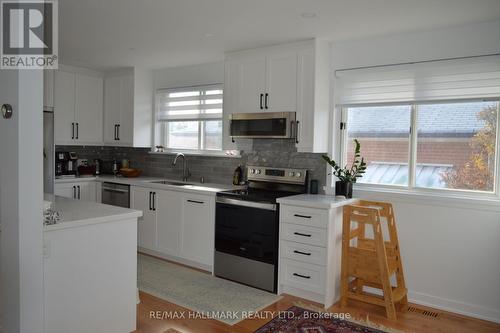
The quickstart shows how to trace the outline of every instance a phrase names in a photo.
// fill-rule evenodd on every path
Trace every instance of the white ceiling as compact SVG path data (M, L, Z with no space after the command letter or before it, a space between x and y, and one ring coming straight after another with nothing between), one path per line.
M59 0L59 11L60 57L61 63L104 70L126 66L141 66L151 68L171 67L222 60L224 52L316 37L326 38L333 41L446 27L500 18L500 0L494 0ZM315 13L315 18L303 18L302 13Z

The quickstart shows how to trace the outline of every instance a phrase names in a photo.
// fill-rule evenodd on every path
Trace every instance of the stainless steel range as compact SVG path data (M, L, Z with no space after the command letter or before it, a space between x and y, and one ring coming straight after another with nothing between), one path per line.
M306 192L306 186L308 178L307 170L248 166L247 171L248 187L243 190L224 191L217 193L216 210L214 272L217 276L276 293L277 289L279 213L277 198Z

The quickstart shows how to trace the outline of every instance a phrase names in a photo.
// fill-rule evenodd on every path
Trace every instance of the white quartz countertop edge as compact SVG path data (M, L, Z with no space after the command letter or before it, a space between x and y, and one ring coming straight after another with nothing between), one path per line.
M72 178L56 179L55 184L62 183L87 182L88 181L109 182L128 185L132 186L136 186L161 190L172 190L191 193L201 193L214 195L218 192L228 190L235 188L235 186L210 183L205 183L187 182L193 185L188 187L175 185L152 183L156 181L168 181L179 182L179 180L150 177L141 177L133 178L119 177L104 175L105 176L91 177L84 177Z
M350 199L340 198L334 196L317 194L302 194L286 197L278 198L277 202L281 204L288 205L300 206L309 208L313 208L328 209L339 207L355 203L358 199L354 198Z
M142 212L138 211L130 211L132 212L122 214L106 216L90 218L84 218L80 220L63 221L63 222L57 224L44 226L44 231L48 232L53 231L71 228L77 228L97 224L107 223L127 220L134 219L138 218L142 216Z

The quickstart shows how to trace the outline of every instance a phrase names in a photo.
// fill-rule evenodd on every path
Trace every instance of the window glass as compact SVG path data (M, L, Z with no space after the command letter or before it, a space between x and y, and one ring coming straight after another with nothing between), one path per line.
M364 158L367 165L366 173L357 181L361 183L384 184L406 186L409 180L409 166L408 168L410 142L411 106L407 105L397 105L395 106L357 107L348 108L347 113L346 157L347 165L352 165L354 154L354 139L359 140L361 147L361 154Z
M498 106L498 102L469 102L467 103L456 103L424 104L417 106L417 122L418 133L415 184L418 187L469 190L493 192L494 188L495 177L496 145Z
M205 138L204 139L204 145L205 143L204 149L209 150L222 150L222 121L218 120L216 121L205 121L204 124L205 128L204 133Z
M167 148L175 148L194 149L198 149L199 125L199 121L181 121L179 122L173 121L167 123Z

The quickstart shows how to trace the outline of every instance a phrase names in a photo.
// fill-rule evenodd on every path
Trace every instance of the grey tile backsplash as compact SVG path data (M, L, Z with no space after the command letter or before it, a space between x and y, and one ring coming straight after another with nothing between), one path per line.
M279 139L254 139L252 149L242 152L239 158L201 156L187 156L192 181L199 181L200 177L204 177L206 183L231 184L234 170L239 165L271 166L275 167L308 169L310 173L310 179L318 179L319 187L321 193L326 181L326 165L319 154L297 152L293 140ZM149 148L135 148L100 146L57 146L55 151L73 151L77 153L79 158L86 159L90 162L94 159L101 159L104 163L104 172L110 172L113 160L121 161L124 157L130 160L131 167L142 169L144 176L160 177L180 179L182 175L181 165L172 168L172 164L175 154L150 154Z

